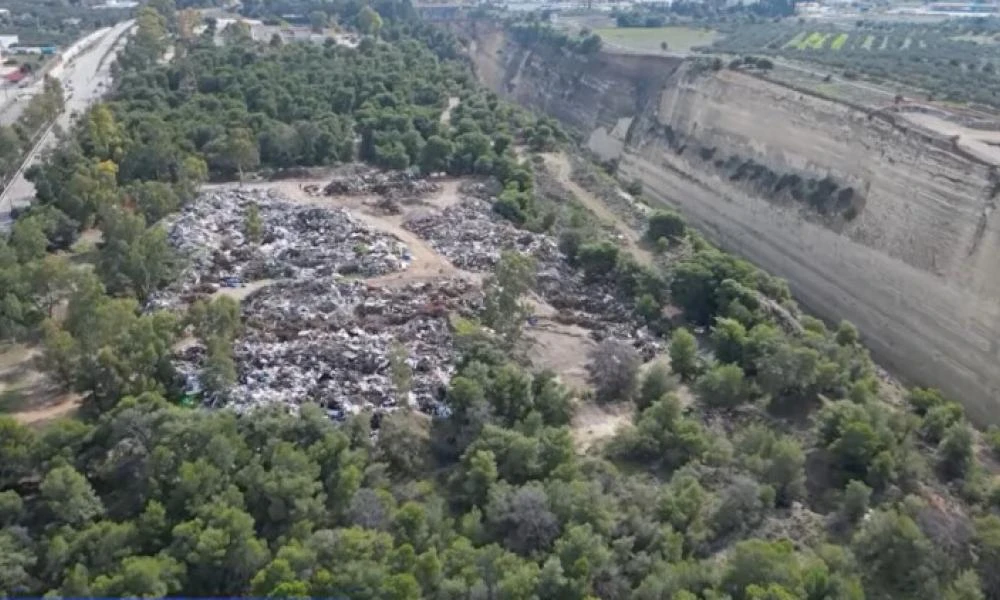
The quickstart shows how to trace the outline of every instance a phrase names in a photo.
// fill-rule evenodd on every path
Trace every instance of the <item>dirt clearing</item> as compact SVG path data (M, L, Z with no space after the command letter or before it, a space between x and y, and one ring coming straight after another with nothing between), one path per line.
M586 402L578 404L571 426L576 447L579 452L585 453L614 436L618 430L630 424L634 415L634 403L624 403L612 405L601 405L591 402Z
M18 422L26 425L37 424L73 414L80 405L80 396L62 390L36 367L36 361L41 352L38 348L18 344L0 348L0 414L10 415Z

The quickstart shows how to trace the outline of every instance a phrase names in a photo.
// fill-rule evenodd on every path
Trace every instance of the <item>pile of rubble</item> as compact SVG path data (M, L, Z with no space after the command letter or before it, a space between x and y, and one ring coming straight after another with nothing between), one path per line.
M459 268L477 272L490 272L504 250L514 250L534 256L538 265L537 289L542 298L559 311L557 320L589 329L598 340L610 337L631 340L645 357L650 358L661 349L658 341L635 315L632 306L622 301L612 284L585 282L581 273L568 265L552 236L519 230L492 210L492 191L484 183L462 186L463 196L459 203L436 213L422 214L405 222L404 226L426 240L436 250Z
M599 341L608 338L615 338L632 342L644 360L649 360L663 350L663 344L636 315L632 306L623 301L612 284L603 282L585 282L583 276L563 264L553 268L539 270L537 277L537 292L547 303L559 312L552 320L582 327L591 331L592 337Z
M237 385L227 395L226 404L241 412L278 402L293 407L308 402L324 405L334 419L369 408L387 410L396 406L400 398L392 383L389 355L396 342L406 349L413 379L406 403L431 414L440 414L442 396L453 371L454 352L448 317L450 313L471 315L482 305L479 289L462 279L415 284L399 288L381 288L337 277L327 278L276 283L250 295L243 303L244 332L233 346L240 376ZM197 374L203 351L194 347L181 358L178 369L188 377L189 387L197 388Z
M226 190L203 194L168 224L169 240L186 260L186 268L176 281L153 300L155 305L168 306L200 293L210 293L223 286L234 287L250 281L266 279L325 277L334 274L379 275L407 268L408 253L404 245L394 237L374 231L342 209L307 207L284 201L272 193L263 191ZM248 218L252 206L256 206L260 222L259 240L253 241L247 238Z
M553 266L562 261L556 242L551 237L517 229L512 224L493 212L490 202L479 198L463 197L458 203L437 213L424 214L408 220L403 226L429 242L432 247L457 267L468 271L483 272L491 270L503 251L514 250L533 255L540 266Z
M329 196L340 195L378 195L394 199L415 198L441 190L440 185L412 175L405 171L369 171L339 176L335 178L323 188L323 193Z

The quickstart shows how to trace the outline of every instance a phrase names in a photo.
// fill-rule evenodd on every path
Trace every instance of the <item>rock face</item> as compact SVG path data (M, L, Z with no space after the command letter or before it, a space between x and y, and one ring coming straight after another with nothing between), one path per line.
M549 113L580 135L601 157L618 159L622 176L641 179L647 196L676 207L714 242L787 279L800 303L825 318L853 320L878 359L914 383L937 386L964 403L972 417L983 423L1000 422L1000 267L1000 234L993 210L999 184L995 167L961 149L952 139L936 135L893 115L877 114L730 70L713 70L702 63L674 58L607 55L583 57L540 46L529 48L510 42L501 31L476 25L464 31L478 76L496 91L528 107Z

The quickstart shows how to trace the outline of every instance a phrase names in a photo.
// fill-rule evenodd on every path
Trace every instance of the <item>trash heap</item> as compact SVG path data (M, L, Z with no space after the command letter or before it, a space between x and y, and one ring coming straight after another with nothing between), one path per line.
M514 250L534 256L538 264L537 288L540 295L560 313L556 320L590 329L597 340L613 337L632 341L643 356L649 358L661 349L658 341L635 315L632 306L622 301L612 283L585 282L582 274L568 265L552 236L519 230L492 210L488 190L483 187L474 188L467 186L461 190L465 194L459 203L437 213L423 214L406 221L403 226L426 240L437 251L458 267L469 271L490 272L504 250Z
M226 396L225 403L239 412L277 403L293 408L307 402L326 407L331 417L339 419L366 409L393 410L403 396L393 386L389 358L394 342L406 348L407 362L412 372L411 391L401 400L430 414L441 414L443 392L454 370L454 353L448 314L472 315L481 305L481 292L472 284L459 278L391 288L379 287L337 276L275 283L248 296L242 304L244 331L234 345L234 355L238 368L238 383ZM191 381L197 374L203 352L193 348L180 361L178 368Z
M468 271L481 272L490 271L499 259L503 251L514 250L534 256L540 267L556 265L562 261L556 242L551 237L518 229L495 213L490 202L481 198L463 197L458 203L439 212L417 216L405 222L403 226L429 242L432 247L457 267Z
M360 276L374 276L405 269L406 246L392 236L374 231L342 209L309 207L288 202L269 191L226 190L204 193L168 224L168 235L171 243L186 260L186 267L176 281L154 299L154 306L171 306L200 294L213 292L221 287L237 287L250 281L268 279L325 277L334 274L356 274ZM257 207L261 225L259 242L253 243L246 235L248 214L252 205Z
M378 171L373 170L339 176L335 178L323 188L323 193L328 196L343 195L377 195L398 200L408 198L416 198L441 190L440 185L422 178L412 175L406 171Z
M585 282L583 276L564 264L550 269L539 270L536 281L538 294L559 313L553 320L566 324L576 325L591 331L592 337L598 341L613 338L630 341L636 348L644 360L650 360L665 347L661 340L645 326L635 314L633 307L621 299L613 285L605 282Z

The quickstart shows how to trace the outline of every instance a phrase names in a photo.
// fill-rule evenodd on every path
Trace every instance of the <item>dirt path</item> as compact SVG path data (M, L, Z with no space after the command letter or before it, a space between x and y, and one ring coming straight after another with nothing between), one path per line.
M16 412L11 415L17 422L23 425L40 425L61 418L74 416L81 404L81 399L78 395L71 393L62 394L61 399L53 403L40 408L21 411Z
M448 102L447 106L442 113L440 119L441 124L445 125L449 125L451 120L451 114L454 108L458 106L460 102L460 98L452 96L448 98Z
M545 164L560 184L573 194L584 206L598 217L602 222L610 223L618 234L619 240L633 255L641 264L648 265L653 264L653 254L641 246L641 233L631 228L625 220L608 208L604 202L593 194L572 180L572 165L568 156L564 152L542 153Z

